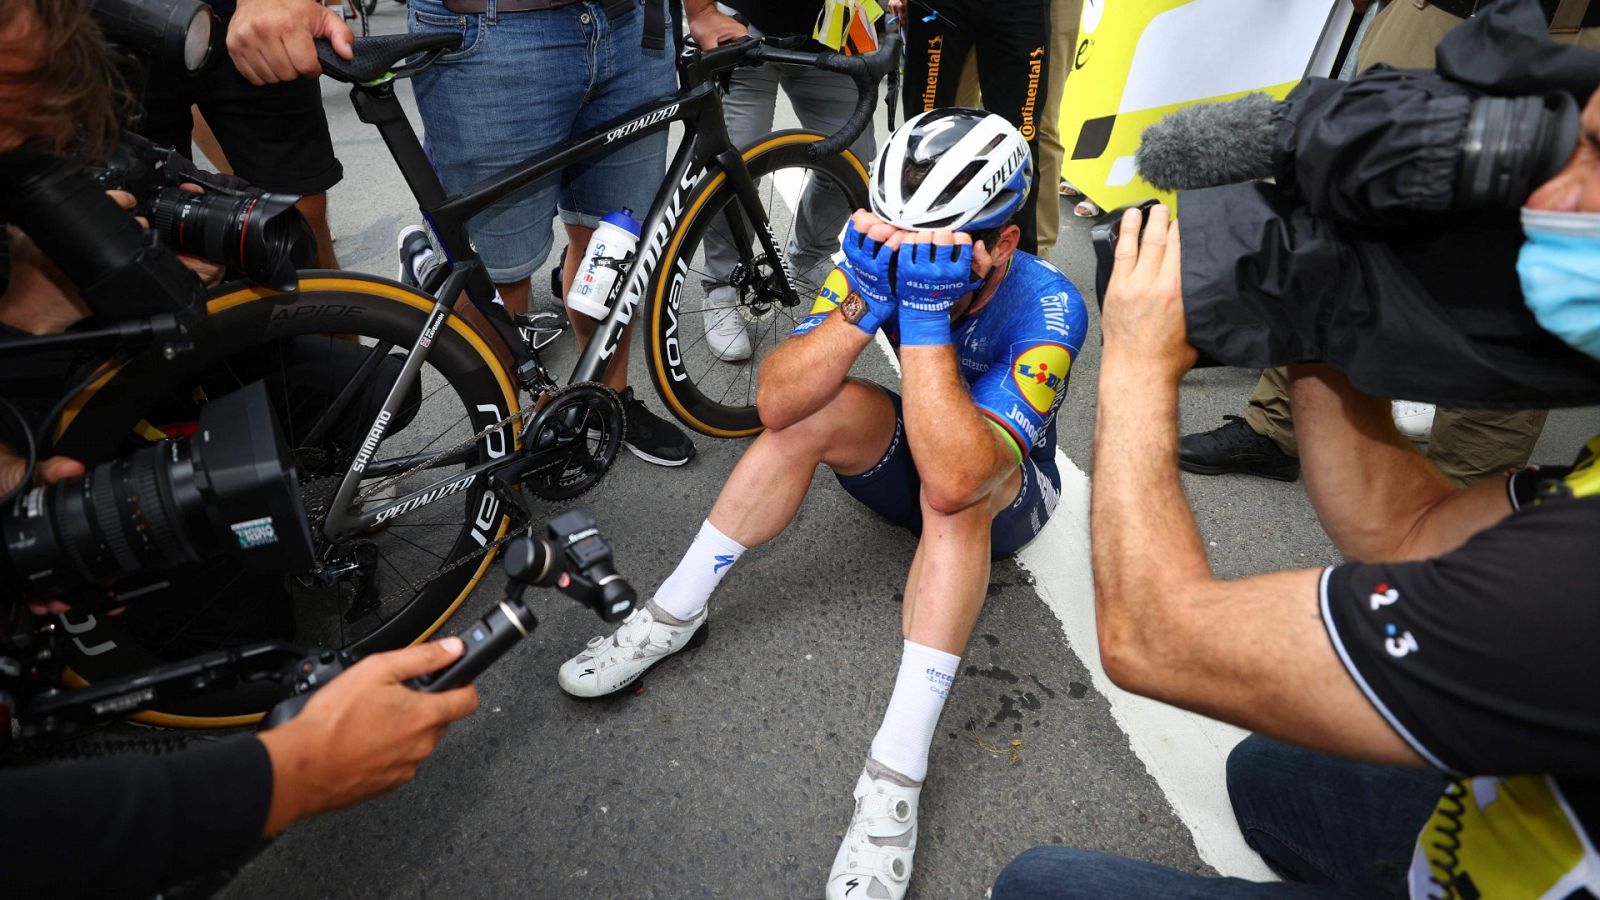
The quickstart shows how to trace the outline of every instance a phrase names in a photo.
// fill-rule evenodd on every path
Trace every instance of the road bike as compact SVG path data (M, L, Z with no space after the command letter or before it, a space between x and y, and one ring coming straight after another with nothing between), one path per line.
M828 259L790 257L811 248L791 234L797 208L820 195L850 210L866 205L866 166L844 149L870 121L878 79L899 60L897 34L873 54L848 58L752 40L679 56L682 87L559 148L523 161L456 195L445 194L395 94L395 82L462 48L460 35L434 33L359 38L348 62L319 46L325 74L350 84L360 119L378 128L446 257L419 291L384 278L334 271L305 271L292 294L233 283L215 292L185 354L143 353L105 363L65 407L56 430L56 453L94 461L192 429L199 404L252 381L266 381L298 469L318 554L315 571L277 584L214 567L184 580L193 595L130 604L125 616L65 615L69 683L82 686L218 647L277 637L364 654L426 639L450 617L486 574L497 549L535 522L524 492L560 502L598 484L620 447L626 422L618 395L600 383L635 312L644 304L648 368L670 411L697 431L725 438L755 434L757 364L725 364L704 343L718 316L746 317L761 349L777 343L808 310ZM569 164L680 122L684 136L644 222L638 253L619 270L607 315L563 385L553 378L495 300L494 287L468 239L467 222L482 210ZM740 149L731 145L722 116L719 82L735 67L766 62L809 65L850 74L861 92L848 125L832 136L797 130L775 132ZM236 726L256 721L271 699L244 686L140 714L143 722L182 727ZM712 233L732 243L738 260L724 271L707 272L702 244ZM715 308L704 299L709 283L734 286L738 302ZM476 312L483 326L474 329L457 310Z

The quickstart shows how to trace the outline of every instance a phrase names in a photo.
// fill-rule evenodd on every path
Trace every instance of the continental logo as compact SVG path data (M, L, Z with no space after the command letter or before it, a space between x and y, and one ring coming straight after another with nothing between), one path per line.
M850 284L847 276L841 267L835 267L826 278L818 291L817 297L811 310L811 314L827 313L841 304L850 291Z
M1020 132L1025 139L1031 142L1036 135L1035 114L1045 51L1043 47L1036 47L1029 54L1029 62L1027 86L1024 104L1021 111L1021 121Z
M1023 398L1034 411L1040 414L1046 414L1055 406L1058 396L1065 386L1066 376L1070 368L1071 358L1067 349L1057 344L1040 344L1026 350L1016 358L1013 367L1013 379Z
M942 58L942 49L943 39L942 35L935 35L927 41L926 83L921 96L922 104L922 110L926 112L935 108L937 89Z

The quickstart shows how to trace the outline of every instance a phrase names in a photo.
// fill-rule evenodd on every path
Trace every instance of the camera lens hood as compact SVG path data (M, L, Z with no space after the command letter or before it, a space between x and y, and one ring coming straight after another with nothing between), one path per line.
M1579 110L1575 99L1567 92L1554 92L1541 96L1507 97L1482 97L1474 101L1462 141L1462 156L1455 193L1457 209L1518 208L1532 191L1555 174L1568 159L1576 145L1579 129Z

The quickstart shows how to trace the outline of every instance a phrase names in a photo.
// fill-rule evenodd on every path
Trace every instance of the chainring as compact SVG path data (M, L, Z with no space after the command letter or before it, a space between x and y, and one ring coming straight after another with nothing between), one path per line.
M551 393L522 432L524 452L550 454L551 462L531 471L521 482L528 490L547 500L568 500L593 488L611 467L622 445L625 425L625 413L618 393L603 384L586 382L566 386Z

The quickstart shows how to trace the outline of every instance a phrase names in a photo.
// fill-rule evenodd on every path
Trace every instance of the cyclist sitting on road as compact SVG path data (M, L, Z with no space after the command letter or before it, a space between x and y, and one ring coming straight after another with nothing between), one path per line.
M811 314L763 363L757 404L767 429L742 456L685 557L655 595L610 636L597 638L559 670L562 688L588 698L617 692L668 655L705 640L708 596L746 548L771 540L793 521L819 463L829 466L847 492L884 517L921 535L904 591L903 653L893 696L855 789L856 809L829 876L828 897L901 898L906 893L917 835L917 807L932 735L985 595L991 555L1014 552L1034 537L1053 510L1058 495L1054 419L1086 328L1086 313L1076 288L1051 264L1016 249L1020 230L1012 221L1033 180L1027 143L1005 119L976 110L942 109L919 115L892 134L874 166L870 211L856 211L843 236L843 263L827 278ZM846 374L881 328L898 348L905 396Z

